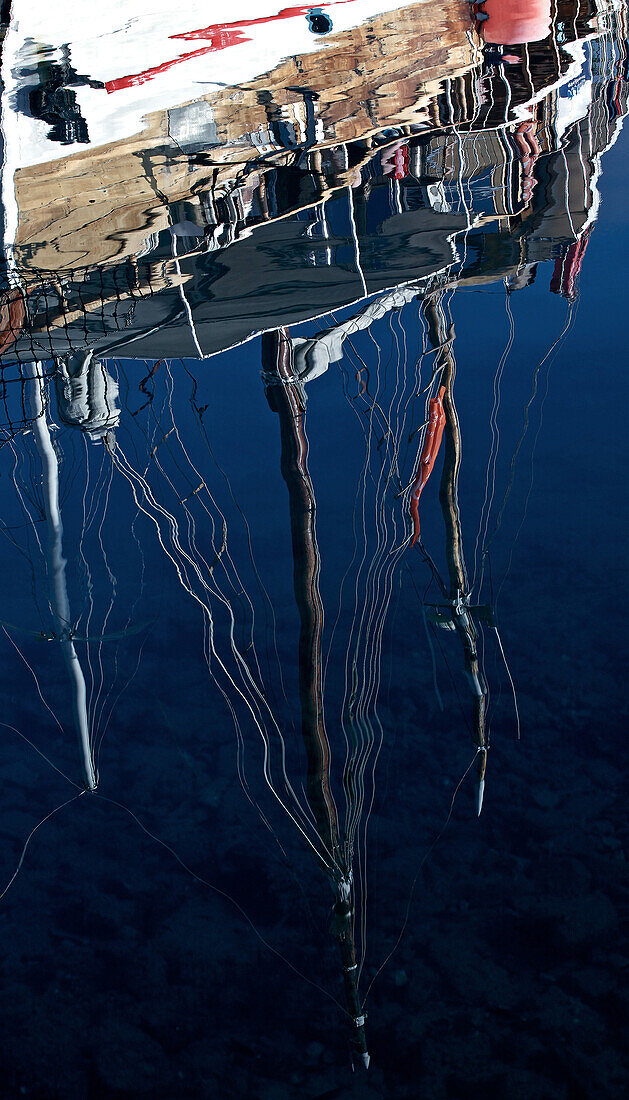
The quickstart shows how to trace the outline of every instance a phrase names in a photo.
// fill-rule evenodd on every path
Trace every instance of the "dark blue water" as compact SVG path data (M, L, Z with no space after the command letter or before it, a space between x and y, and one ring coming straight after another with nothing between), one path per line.
M45 1098L368 1098L579 1100L622 1097L627 1090L626 785L623 754L627 717L626 681L627 383L626 371L627 145L624 133L604 155L600 207L573 295L550 293L553 262L540 263L533 285L512 292L495 269L490 279L446 286L436 298L451 333L462 456L458 485L461 531L472 603L491 610L491 624L477 617L481 662L488 691L488 757L483 812L476 816L472 702L459 635L429 624L431 605L445 602L426 557L447 585L447 547L439 490L441 455L420 499L421 544L411 549L410 489L416 474L434 357L420 298L392 310L346 342L343 357L303 388L324 619L320 663L331 761L328 774L343 837L351 835L360 980L372 1064L367 1075L353 1064L337 946L329 928L334 895L316 857L317 833L309 816L298 679L299 619L294 590L289 498L281 467L280 424L259 373L268 363L259 338L205 360L106 360L119 389L120 421L106 444L62 423L50 364L39 365L42 382L19 381L24 425L0 449L2 712L0 891L2 1053L0 1095ZM51 609L43 467L30 421L36 391L48 395L45 418L56 456L72 634L85 679L97 789L85 792L68 678ZM291 337L309 337L356 314L351 304L317 321L291 326ZM362 761L356 786L349 786L346 759Z

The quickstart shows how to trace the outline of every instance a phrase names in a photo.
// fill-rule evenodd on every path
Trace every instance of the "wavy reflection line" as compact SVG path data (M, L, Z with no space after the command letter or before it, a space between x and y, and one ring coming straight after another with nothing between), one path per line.
M491 514L495 491L496 477L496 467L500 445L500 431L498 421L501 397L500 389L503 371L513 345L515 333L514 320L510 302L510 291L506 289L505 307L509 321L509 330L507 342L500 359L493 380L493 401L490 417L491 445L486 468L485 491L474 550L474 565L471 592L475 587L478 571L478 556L479 546L484 546L487 538L487 530Z
M294 824L310 848L317 854L318 848L306 831L311 823L286 774L284 740L276 720L269 714L275 734L279 740L282 756L282 776L285 789L292 799L299 818L295 815L276 789L271 769L271 749L269 735L259 712L269 708L256 684L244 659L237 649L234 637L234 619L230 604L222 598L229 617L229 644L243 685L238 684L219 655L214 641L214 619L209 605L196 591L188 573L188 566L206 593L211 594L212 590L203 577L200 566L181 545L179 529L175 517L159 504L146 481L140 477L127 462L118 443L109 451L116 466L129 483L136 505L154 525L161 548L174 567L180 583L202 610L208 632L208 670L225 698L225 690L211 669L215 662L231 688L244 704L261 738L263 746L263 775L270 792ZM331 867L336 865L333 853L326 852ZM163 530L161 520L165 526L167 534Z

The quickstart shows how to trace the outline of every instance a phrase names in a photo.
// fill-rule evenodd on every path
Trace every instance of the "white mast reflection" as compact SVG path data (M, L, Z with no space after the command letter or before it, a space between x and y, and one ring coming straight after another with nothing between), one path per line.
M72 638L70 611L66 574L66 560L63 555L63 529L59 499L59 461L53 445L47 420L43 388L43 377L38 362L25 363L25 371L30 380L30 399L33 417L31 426L42 465L44 507L48 529L48 567L51 607L55 623L56 631L71 683L75 723L81 748L85 781L89 790L94 791L97 787L87 710L87 696L84 674Z

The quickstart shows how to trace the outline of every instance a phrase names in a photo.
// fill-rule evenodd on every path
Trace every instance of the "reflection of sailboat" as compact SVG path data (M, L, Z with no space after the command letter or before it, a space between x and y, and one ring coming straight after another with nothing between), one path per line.
M32 397L33 427L48 474L50 573L55 580L57 631L74 681L88 786L95 785L89 726L82 718L81 688L63 580L60 511L56 501L56 469L40 375L32 364L35 349L54 357L59 420L104 440L99 452L109 474L132 501L169 569L202 618L207 671L233 716L239 754L261 752L260 773L272 806L288 817L331 880L346 999L358 1053L368 1061L359 980L365 957L367 828L383 731L378 715L383 634L396 570L409 559L411 494L425 441L414 404L440 400L443 410L444 461L440 491L448 582L439 580L439 600L426 606L427 618L457 635L471 691L478 811L482 804L488 743L487 694L478 637L492 610L473 599L465 563L457 490L461 441L454 397L454 335L444 313L442 291L507 278L512 289L528 285L543 259L559 263L553 286L570 299L597 206L596 183L601 154L616 137L627 80L618 74L624 42L621 17L600 35L618 47L618 57L592 41L583 47L583 63L598 73L589 83L586 111L576 96L561 104L561 81L576 62L550 44L513 77L496 55L459 83L449 82L432 98L430 122L357 143L308 150L307 171L292 149L289 162L260 165L218 196L210 187L168 214L168 224L148 244L155 262L137 256L79 271L37 272L27 252L5 306L21 302L24 318L9 317L7 336L14 336L6 362ZM295 590L300 616L299 679L302 733L307 759L307 800L300 799L280 720L257 658L253 601L243 580L227 505L210 486L172 407L175 382L168 354L215 352L270 327L262 347L269 400L280 420L283 469L289 491ZM347 808L344 826L333 796L329 744L323 705L322 615L313 485L307 469L303 389L336 363L342 371L352 363L366 456L360 480L357 564L353 565L354 603L346 650L345 685L334 741L346 740L342 779ZM154 416L153 429L138 452L111 432L117 420L113 357L134 352L153 361L142 373L142 406L129 411ZM433 363L428 386L421 385L421 366L408 351L399 310L416 313ZM386 323L398 344L395 383L381 369L378 339ZM377 362L366 367L353 344L362 335L377 345ZM292 337L278 326L313 316L327 319ZM195 429L203 427L195 379L189 414ZM109 369L88 350L63 360L69 349L88 345L106 353ZM153 386L162 387L163 401L152 406ZM342 318L327 318L330 309L348 307ZM261 293L255 259L263 258ZM591 34L582 24L575 38ZM375 535L366 525L373 514Z
M394 125L343 145L320 141L297 166L294 153L251 154L232 171L219 161L205 168L192 195L169 198L157 164L143 158L147 175L141 187L151 195L151 210L137 203L138 230L131 233L103 222L97 241L115 242L118 255L104 258L74 229L78 208L66 225L62 216L53 245L46 243L33 223L23 244L21 228L13 251L14 275L28 306L25 328L5 358L43 358L90 346L100 355L125 354L140 358L213 354L279 322L292 324L405 284L420 283L422 290L506 275L526 282L537 264L572 246L596 216L601 155L617 137L627 97L622 57L604 43L622 41L625 14L601 5L597 29L578 16L572 38L559 45L551 38L531 56L517 44L508 64L491 53L464 76L436 88L418 121ZM31 187L18 176L18 203ZM177 154L193 170L196 152ZM82 267L71 259L74 249L87 259ZM47 211L45 233L50 237L51 211Z

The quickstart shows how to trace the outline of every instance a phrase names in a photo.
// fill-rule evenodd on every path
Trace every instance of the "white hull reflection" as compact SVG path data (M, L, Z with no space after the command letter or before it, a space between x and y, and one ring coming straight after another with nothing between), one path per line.
M284 57L322 51L335 32L352 29L373 17L401 7L400 0L330 0L326 3L285 6L271 0L234 0L229 7L229 21L218 22L217 7L190 0L175 5L159 0L133 0L132 4L117 2L102 5L61 2L53 5L42 0L13 0L3 59L3 128L9 141L17 143L18 152L12 156L14 170L68 156L81 145L50 139L50 124L28 112L28 91L38 85L38 68L47 66L73 72L71 88L85 128L79 138L82 145L97 148L142 132L148 114L194 100L220 86L236 86L274 68ZM212 118L208 114L208 137L211 141ZM320 13L326 22L316 22L313 14Z

